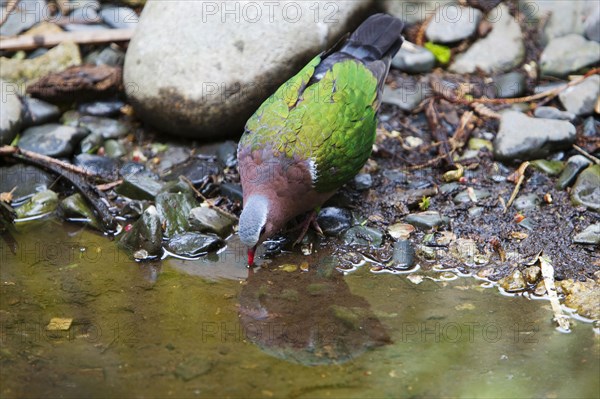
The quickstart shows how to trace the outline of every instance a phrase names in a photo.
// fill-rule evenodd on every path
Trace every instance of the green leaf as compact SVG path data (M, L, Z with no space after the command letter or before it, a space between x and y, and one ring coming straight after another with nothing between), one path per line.
M11 146L17 146L18 143L20 139L20 134L17 134L13 140L12 141L10 145Z
M425 48L432 52L438 62L445 65L449 63L451 56L451 48L441 45L435 44L431 42L425 42Z
M418 203L419 207L422 211L426 211L430 206L430 198L425 196L423 196L422 200Z

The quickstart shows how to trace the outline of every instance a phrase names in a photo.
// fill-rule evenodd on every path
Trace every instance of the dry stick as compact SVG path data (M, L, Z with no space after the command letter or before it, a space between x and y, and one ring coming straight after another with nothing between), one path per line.
M519 176L518 179L517 183L511 195L509 200L506 205L506 207L504 213L509 209L516 197L525 178L525 171L529 165L529 161L526 161L519 166L518 171Z
M596 164L600 164L600 159L590 154L586 151L580 147L574 144L573 143L573 148L577 151L591 160Z
M544 255L538 256L541 266L541 271L545 287L548 294L554 315L554 319L563 330L568 331L570 330L570 324L567 316L563 314L557 294L554 277L554 269L549 258Z
M190 187L196 195L196 196L200 198L207 204L209 208L213 209L219 213L223 215L236 221L240 220L234 215L222 209L215 205L199 191L195 188L192 182L185 176L182 175L178 177L185 181Z
M123 180L119 180L105 184L97 185L96 188L97 189L101 191L106 191L118 186L123 183Z
M103 180L102 176L91 172L85 169L68 163L45 155L23 149L13 146L5 145L0 148L0 156L13 155L21 155L26 158L40 161L55 165L67 171Z
M0 50L7 50L11 51L36 49L42 47L52 47L63 42L72 42L78 44L89 44L111 42L126 41L130 40L136 29L112 29L108 30L86 31L52 33L41 35L23 35L13 38L9 38L0 40Z
M111 233L116 230L117 224L107 205L103 200L99 191L83 177L76 173L64 173L67 171L74 171L72 167L67 170L63 167L64 163L50 158L53 162L49 162L47 157L26 150L27 155L21 150L16 147L8 146L4 146L0 148L0 156L8 156L51 172L56 175L66 180L79 191L84 198L94 210L102 225L106 232ZM31 158L30 154L36 154ZM90 175L86 174L87 178Z
M5 14L4 15L0 21L0 28L6 22L9 17L11 13L13 13L20 1L21 0L9 0L5 10Z

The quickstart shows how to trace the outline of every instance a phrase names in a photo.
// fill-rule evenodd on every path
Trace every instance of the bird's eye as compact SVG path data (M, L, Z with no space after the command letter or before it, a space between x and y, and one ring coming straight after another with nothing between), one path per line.
M260 232L260 236L262 236L264 233L266 229L266 225L263 225Z

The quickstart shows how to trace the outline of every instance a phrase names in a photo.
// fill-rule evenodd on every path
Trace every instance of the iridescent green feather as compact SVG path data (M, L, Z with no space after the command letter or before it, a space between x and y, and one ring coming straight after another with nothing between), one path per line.
M306 86L321 60L320 56L315 58L296 75L278 89L257 111L247 122L246 131L241 140L241 145L249 146L253 149L261 148L268 144L272 145L274 156L293 157L315 161L317 179L312 183L317 191L326 192L335 190L354 176L364 164L370 155L376 132L375 102L377 93L377 80L371 71L360 62L350 59L336 63L319 82Z

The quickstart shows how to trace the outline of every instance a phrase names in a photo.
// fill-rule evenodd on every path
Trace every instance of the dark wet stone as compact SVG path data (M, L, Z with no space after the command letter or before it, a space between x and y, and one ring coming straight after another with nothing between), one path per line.
M78 122L79 126L87 128L91 133L101 133L104 139L113 139L120 138L128 134L131 129L129 125L114 119L107 118L96 116L86 115L80 117Z
M575 141L576 131L575 126L566 121L546 119L531 118L519 112L512 111L502 113L499 131L494 142L494 155L498 160L514 161L518 159L525 160L544 158L553 151L568 147Z
M185 176L191 181L194 186L198 186L204 182L207 176L221 174L221 169L215 161L208 159L202 159L194 157L183 163L176 164L163 176L165 180L177 179L181 176Z
M178 179L176 180L172 180L165 183L161 191L161 192L176 193L183 193L194 197L194 194L188 183L182 179Z
M54 192L50 190L46 190L35 194L24 204L22 206L15 209L17 217L21 219L40 215L54 211L57 207L58 203L58 195Z
M86 153L91 154L96 152L103 144L104 140L101 134L97 133L91 133L84 138L80 143L79 148L79 153Z
M175 234L182 233L191 229L189 218L191 210L199 205L192 195L188 193L182 193L162 192L156 196L156 206L162 223L165 229L165 233L166 237L171 237Z
M362 173L355 176L354 181L354 185L357 190L362 191L367 190L371 188L373 183L372 177L370 174L366 173Z
M233 167L237 165L237 144L232 141L227 141L218 146L216 154L218 161L225 167L229 168Z
M22 98L22 100L24 106L23 123L24 127L29 127L44 124L58 120L60 116L60 108L54 105L38 99L26 96Z
M365 226L355 226L345 231L342 237L345 245L358 246L369 246L375 248L377 248L381 246L383 238L382 232L376 229Z
M138 22L138 17L134 10L130 8L126 7L122 7L104 6L100 11L100 15L106 24L113 28L120 29L132 29L136 27Z
M70 221L83 222L87 223L92 227L101 230L99 226L97 218L84 199L78 192L66 198L60 202L59 209L62 215L62 217Z
M590 160L582 155L576 155L569 158L564 169L558 179L556 183L556 188L560 190L564 189L569 186L573 184L577 176L580 172L591 164Z
M352 226L352 215L350 211L344 208L330 207L325 207L320 210L317 218L317 222L325 234L329 236L337 236Z
M441 226L449 223L449 218L442 216L439 212L435 211L427 211L409 215L405 218L405 222L413 225L418 228L422 230L429 230L433 228Z
M148 207L148 202L146 201L135 200L131 200L124 206L121 212L121 215L126 218L133 219L137 219Z
M119 158L123 156L127 153L125 148L123 144L116 140L110 139L105 141L103 146L105 155L111 158Z
M550 176L554 176L560 174L563 170L565 166L564 162L560 161L553 161L541 159L542 160L535 160L531 162L531 166L540 171Z
M78 108L79 112L83 114L100 117L110 117L118 115L120 113L120 109L126 104L119 100L113 100L111 101L99 101L88 103L81 104Z
M406 41L405 41L401 48L392 60L392 66L401 71L409 73L426 73L432 70L435 65L435 55L425 48Z
M453 199L454 203L461 204L468 203L472 201L467 190L464 190L456 195ZM476 198L478 202L491 196L490 192L484 189L473 189L473 193Z
M519 196L514 200L514 205L517 210L525 210L535 208L540 204L540 200L536 194L532 193L531 194L527 194Z
M243 195L241 185L227 182L220 184L220 191L222 195L234 201L242 201Z
M125 232L119 241L118 246L127 251L132 255L139 251L143 250L147 252L147 257L156 257L162 254L162 232L161 221L155 206L150 206L142 215L131 227L129 231Z
M39 57L47 53L48 51L48 49L44 48L39 48L32 51L32 52L27 55L27 59L34 59Z
M518 97L524 94L526 90L526 79L524 74L519 72L511 72L493 77L493 87L494 93L490 93L499 98L509 98Z
M573 113L565 111L562 111L554 107L546 106L543 106L535 108L534 115L537 118L549 119L566 120L572 120L577 116Z
M413 268L415 264L415 251L410 241L408 240L401 240L394 243L393 256L391 265L394 269L407 270Z
M131 174L129 175L123 176L123 183L116 188L117 193L131 199L146 200L154 200L157 195L161 192L164 184L150 177L140 174Z
M43 191L56 180L53 176L33 166L19 164L8 167L0 167L0 192L9 192L15 188L13 195L13 203L19 203L26 197L30 196L37 192Z
M596 121L594 117L590 116L590 117L586 118L584 122L583 129L583 136L588 137L597 137L600 133L600 122Z
M449 194L454 192L458 190L462 187L459 183L455 182L449 182L451 183L446 183L441 185L439 188L440 189L440 193L445 194Z
M231 233L235 222L230 218L208 207L198 207L191 209L189 215L189 222L193 230L197 230L201 232L209 232L214 233L221 237L225 237Z
M97 50L90 53L85 57L85 64L99 65L118 66L120 67L124 65L125 53L115 44L111 44L110 46L106 47L101 50Z
M119 171L119 175L125 178L136 175L141 175L155 179L159 177L151 171L150 171L142 164L130 161L132 162L127 162L123 165Z
M600 223L596 223L588 226L582 231L574 236L573 241L574 243L592 245L596 245L600 244Z
M583 171L578 177L571 191L571 199L574 204L584 206L593 211L600 212L600 165L592 165Z
M579 116L592 114L597 100L600 95L600 76L594 75L587 78L582 82L563 91L559 95L559 99L567 111ZM598 44L598 51L600 54L600 44Z
M185 233L176 234L169 239L166 248L168 251L181 256L192 257L196 257L218 249L222 247L224 243L220 238L214 235L209 235L193 232L187 232Z
M84 137L89 133L85 129L55 124L47 124L41 126L33 127L26 129L23 133L18 145L21 148L52 157L59 157L70 156L73 152L75 145Z
M163 174L162 173L170 169L176 165L182 164L188 160L190 156L191 150L187 148L180 146L173 145L169 145L169 147L163 152L159 154L160 162L157 168L159 173Z
M390 182L403 184L408 182L408 178L406 174L400 170L396 169L387 169L383 171L383 176L387 178Z
M109 179L116 179L118 175L118 165L115 160L107 157L97 155L87 154L83 153L75 157L74 161L75 165L82 167L86 170Z

